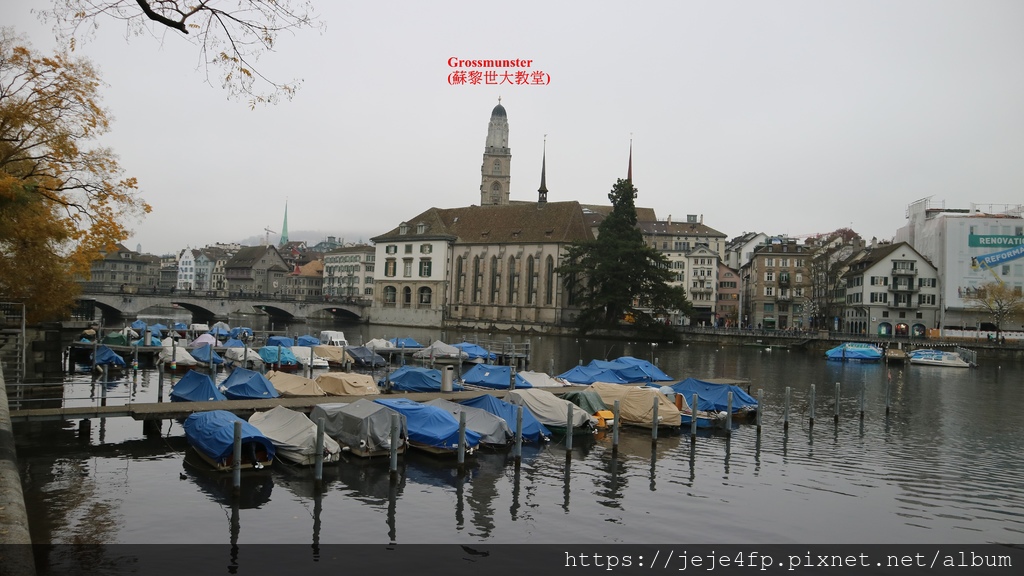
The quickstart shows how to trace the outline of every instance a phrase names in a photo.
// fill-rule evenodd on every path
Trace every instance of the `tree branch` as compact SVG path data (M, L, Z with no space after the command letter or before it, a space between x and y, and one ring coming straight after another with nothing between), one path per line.
M153 11L149 5L148 0L136 0L143 12L149 19L169 27L180 31L185 34L189 33L183 21L180 22L169 19Z

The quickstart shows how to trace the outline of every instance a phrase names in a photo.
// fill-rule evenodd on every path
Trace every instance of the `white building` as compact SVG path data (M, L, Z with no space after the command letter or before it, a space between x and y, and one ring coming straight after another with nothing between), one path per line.
M1020 291L1024 288L1024 205L991 205L982 207L973 204L967 209L948 209L927 197L907 206L907 225L897 231L895 241L908 243L936 266L939 272L940 298L940 328L975 327L979 320L977 312L969 310L963 298L989 282L1001 282Z
M906 242L875 247L864 251L849 263L849 270L844 274L846 303L843 320L845 332L886 337L924 337L928 330L937 327L939 308L938 270Z

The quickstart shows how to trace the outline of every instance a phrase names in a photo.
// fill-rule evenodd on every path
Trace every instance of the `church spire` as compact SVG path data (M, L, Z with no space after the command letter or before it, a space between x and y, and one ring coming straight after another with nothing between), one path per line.
M627 180L632 181L632 139L631 137L629 148L629 155L627 175Z
M548 191L546 187L546 135L545 135L543 148L542 163L542 170L540 183L540 187L538 190L538 203L542 204L547 202L547 197Z
M280 246L283 246L289 242L288 235L288 212L287 199L286 203L283 223L280 236Z
M509 203L510 183L510 171L511 153L508 145L509 129L506 110L500 102L493 109L490 118L481 171L480 205L504 205Z

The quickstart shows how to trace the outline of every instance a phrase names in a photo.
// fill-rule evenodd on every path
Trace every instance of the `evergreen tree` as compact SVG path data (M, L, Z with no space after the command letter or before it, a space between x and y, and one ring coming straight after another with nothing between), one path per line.
M597 238L592 241L574 243L567 248L565 263L558 268L570 293L571 302L579 306L581 310L576 322L581 334L596 329L621 329L631 324L639 329L663 331L668 327L655 316L673 310L688 314L692 309L682 287L668 285L674 279L666 258L655 249L646 245L638 227L634 200L637 193L630 180L619 179L608 195L614 209L600 224Z

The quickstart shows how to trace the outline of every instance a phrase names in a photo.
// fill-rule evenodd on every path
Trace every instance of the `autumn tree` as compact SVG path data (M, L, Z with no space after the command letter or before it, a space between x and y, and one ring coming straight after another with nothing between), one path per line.
M656 316L674 311L688 314L692 310L682 287L670 285L673 276L665 256L645 243L638 227L634 200L637 193L630 180L619 179L609 194L613 210L600 224L597 237L594 241L574 243L567 248L564 263L558 270L581 311L575 323L582 334L595 329L622 329L624 320L630 318L634 326L659 338L666 327Z
M1000 281L994 281L983 285L963 297L968 308L988 315L996 327L996 335L997 341L1001 336L1002 327L1013 319L1024 317L1024 294L1017 288L1011 287Z
M99 100L100 78L90 62L60 53L49 56L37 56L25 40L8 28L0 28L0 300L26 302L30 321L58 319L72 307L76 293L75 274L87 274L91 263L104 250L129 237L128 223L151 209L137 194L135 178L124 178L116 157L108 148L88 146L109 129L109 119Z
M260 72L256 64L263 54L273 50L281 33L322 26L309 1L295 0L53 0L53 9L39 12L44 21L52 21L59 40L67 42L73 48L79 40L90 39L102 21L111 19L124 22L128 36L150 35L159 39L167 29L173 30L198 48L200 61L208 82L219 81L231 98L248 98L251 105L276 102L282 95L290 100L301 83L299 78L283 83ZM211 69L219 71L212 75Z

